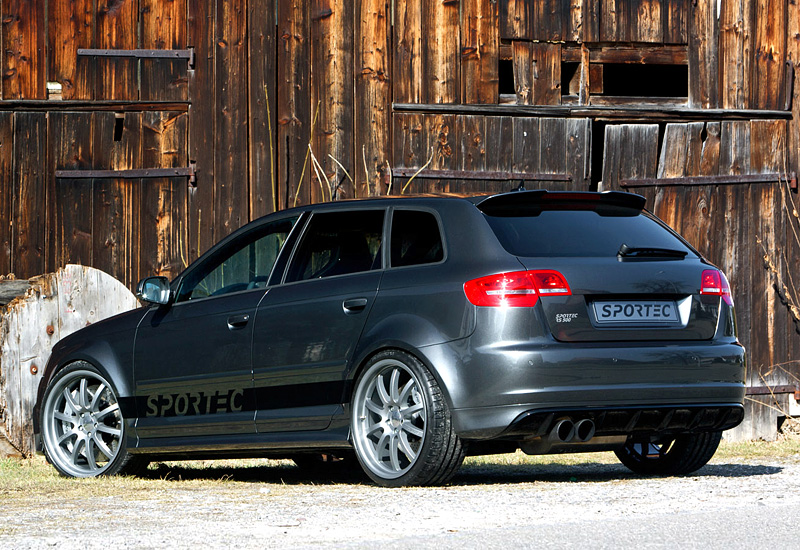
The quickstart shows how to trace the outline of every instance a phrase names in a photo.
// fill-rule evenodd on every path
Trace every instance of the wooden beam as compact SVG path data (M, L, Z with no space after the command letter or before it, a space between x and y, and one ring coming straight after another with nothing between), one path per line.
M489 105L471 105L394 103L392 107L394 112L418 113L499 115L517 117L545 116L554 117L575 117L599 119L610 119L641 120L651 119L666 120L735 120L778 119L787 120L791 118L791 111L736 109L700 109L677 105L642 105L638 103L652 98L629 98L632 104L628 106L567 105L551 106L516 105L511 104Z
M667 46L609 46L593 47L589 46L590 58L590 63L650 64L660 64L683 65L688 64L688 49L686 45ZM562 51L562 62L581 62L581 46L563 46Z
M781 181L781 174L777 173L769 173L765 174L737 175L707 176L686 177L670 178L657 178L625 179L620 182L620 186L626 188L659 186L657 187L680 186L724 185L733 185L767 183L777 183Z
M571 177L567 174L543 173L514 172L506 171L473 171L451 170L422 170L418 172L418 169L412 168L394 168L392 171L393 176L400 177L410 177L416 174L416 178L452 179L471 180L532 181L570 181Z

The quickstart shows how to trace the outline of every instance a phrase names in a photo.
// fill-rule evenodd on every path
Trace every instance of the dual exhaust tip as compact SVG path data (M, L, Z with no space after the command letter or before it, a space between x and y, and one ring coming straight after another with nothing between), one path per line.
M583 442L587 442L593 438L595 434L595 423L590 419L584 419L574 422L568 418L564 418L557 421L551 430L548 439L553 443L567 443L572 441Z

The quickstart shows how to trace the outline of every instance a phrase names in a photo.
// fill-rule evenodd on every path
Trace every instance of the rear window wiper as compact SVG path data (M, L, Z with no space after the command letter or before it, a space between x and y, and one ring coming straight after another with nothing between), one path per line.
M679 250L662 248L646 247L631 247L624 243L620 247L617 253L617 257L622 258L678 258L682 259L686 257L689 252Z

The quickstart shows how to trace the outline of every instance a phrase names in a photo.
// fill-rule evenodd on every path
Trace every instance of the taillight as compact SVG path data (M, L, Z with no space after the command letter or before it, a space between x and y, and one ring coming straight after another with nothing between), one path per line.
M464 284L464 290L469 302L476 306L493 307L505 306L510 307L531 307L535 306L540 296L560 296L571 295L571 291L565 278L560 273L550 270L538 270L494 274L469 281Z
M734 306L729 284L725 276L721 271L715 270L704 270L702 275L700 295L711 295L720 296L730 306Z

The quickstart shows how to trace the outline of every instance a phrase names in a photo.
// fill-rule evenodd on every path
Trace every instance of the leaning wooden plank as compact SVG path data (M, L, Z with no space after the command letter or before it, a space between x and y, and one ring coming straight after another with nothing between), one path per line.
M90 66L88 58L78 58L77 48L90 48L94 47L93 26L93 0L74 0L69 2L55 2L49 5L48 24L48 69L47 80L58 82L62 85L62 99L91 99L92 88L85 86L89 81L87 72ZM79 75L79 71L85 74Z
M4 197L0 203L0 276L8 274L13 272L13 263L15 243L15 236L13 218L15 194L13 171L14 155L14 113L9 111L0 112L0 197Z
M690 4L690 14L692 26L692 30L688 38L689 46L688 51L689 89L689 106L697 108L715 108L719 106L719 84L720 60L719 21L717 12L718 0L698 0Z
M42 166L41 158L46 150L47 121L45 113L18 112L14 114L13 167L12 178L14 193L13 201L14 247L13 271L18 278L28 278L44 271L46 266L48 245L47 221L49 213L46 194L48 173ZM54 213L49 219L55 219Z
M462 4L461 25L461 94L463 103L496 104L499 100L498 70L499 50L498 14L496 0L467 0Z
M141 34L140 47L146 49L182 49L187 47L186 3L178 1L165 2L161 0L140 0L140 16ZM185 60L153 59L143 59L140 63L141 81L140 100L186 100L188 96L187 89L187 75L188 65Z
M353 142L352 136L354 91L353 84L353 8L351 0L317 0L311 3L311 65L313 69L311 77L312 105L319 105L319 117L312 142L313 152L320 169L319 174L325 181L319 182L316 171L312 177L312 201L316 203L336 199L353 198L354 192L352 178L354 173Z
M32 280L32 288L0 311L0 410L3 421L0 430L23 456L30 456L34 451L33 440L32 411L41 377L53 346L58 340L87 325L138 306L138 301L124 285L103 272L86 266L69 265L55 273L39 276Z
M133 49L137 47L138 33L131 30L138 28L138 2L131 0L117 2L113 0L99 0L96 21L96 43L98 48L107 49ZM94 99L139 100L139 92L138 61L133 58L97 57L87 59L93 67L93 73L89 73L89 77L94 79ZM88 80L87 86L92 85L92 80ZM78 62L83 63L81 58Z
M247 3L248 17L248 65L249 171L250 188L249 192L250 220L278 210L278 203L276 169L276 105L275 66L276 28L274 0L253 0Z
M2 99L46 99L46 67L45 63L46 7L44 2L33 0L2 0L0 7L2 11L2 41L4 53L2 71Z
M785 0L755 0L754 12L755 30L753 45L754 60L753 69L751 107L758 109L780 109L785 107L785 86L784 79L786 75L785 65L786 59L787 32L787 11L790 3Z
M355 36L355 109L354 116L355 168L353 176L357 184L356 194L360 197L385 194L387 190L385 183L387 168L391 154L391 97L392 89L390 79L391 55L390 49L391 26L389 5L383 0L356 0Z

